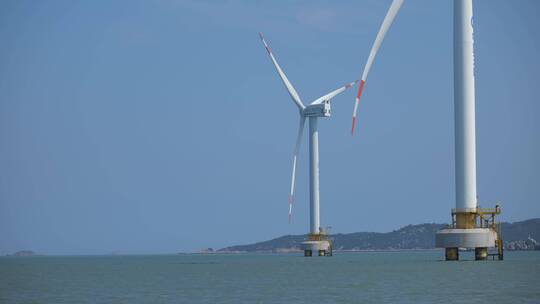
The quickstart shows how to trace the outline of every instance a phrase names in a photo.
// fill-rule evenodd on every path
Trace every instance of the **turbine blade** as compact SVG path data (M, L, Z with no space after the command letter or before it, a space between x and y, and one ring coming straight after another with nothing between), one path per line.
M298 133L294 151L293 159L293 163L291 183L289 199L289 223L291 222L292 212L292 206L294 199L295 182L296 176L296 169L297 159L299 152L300 147L303 134L303 131L305 123L305 117L301 115L300 119Z
M397 14L403 3L403 0L393 0L393 1L390 7L380 28L373 45L361 79L366 81L368 74L374 59L378 51L387 32L394 20Z
M305 107L296 91L277 62L273 54L271 49L265 40L262 34L263 33L259 33L260 38L266 49L270 58L272 61L277 71L277 72L288 91L292 99L295 103L302 111Z
M356 122L356 117L359 103L360 99L363 89L365 82L364 80L361 80L359 86L356 98L355 97L355 102L353 112L352 120L351 135L354 135L355 128Z
M385 17L377 35L371 50L363 72L355 101L353 112L351 134L354 134L356 119L356 115L360 99L364 85L373 62L376 55L387 32L394 20L396 15L403 4L403 0L393 0L393 1Z
M348 83L340 88L333 91L317 99L313 102L310 104L319 104L323 102L331 100L332 98L350 88L356 83L359 81L357 79L356 81L349 83Z

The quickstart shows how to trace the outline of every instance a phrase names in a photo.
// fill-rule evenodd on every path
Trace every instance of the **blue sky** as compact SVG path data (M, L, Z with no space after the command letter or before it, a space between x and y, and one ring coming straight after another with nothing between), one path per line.
M297 191L292 225L286 222L291 160L297 125L297 111L276 74L259 39L258 32L263 31L281 65L304 101L312 100L359 76L390 1L295 1L283 2L225 1L3 1L0 5L0 238L0 254L26 249L49 254L166 253L260 241L285 234L300 234L308 232L307 144L304 140L299 162ZM390 231L407 224L449 221L454 201L452 45L452 1L406 1L381 47L370 73L360 107L356 136L350 137L350 120L355 93L352 89L333 100L333 117L320 122L321 224L333 226L333 232ZM502 201L503 221L517 221L540 216L540 131L537 87L540 80L539 2L535 1L478 1L474 1L475 31L478 196L483 207Z

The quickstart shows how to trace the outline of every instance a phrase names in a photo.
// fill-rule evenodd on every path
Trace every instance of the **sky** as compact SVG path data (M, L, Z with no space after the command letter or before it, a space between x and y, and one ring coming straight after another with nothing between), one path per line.
M288 224L288 196L293 152L299 114L277 75L259 39L258 32L263 32L279 62L305 103L360 77L372 44L391 1L215 1L151 0L117 1L1 1L0 7L0 255L26 249L48 254L173 253L256 242L288 234L305 234L309 228L308 156L305 136L297 169L297 187L292 224ZM321 204L321 225L332 227L332 232L391 231L409 224L450 222L450 209L455 206L453 128L452 1L406 0L384 41L367 80L359 110L355 137L349 134L356 87L333 99L331 118L319 121ZM492 207L500 200L503 221L519 221L540 216L540 108L537 91L540 80L540 1L476 0L474 6L478 197L482 207Z

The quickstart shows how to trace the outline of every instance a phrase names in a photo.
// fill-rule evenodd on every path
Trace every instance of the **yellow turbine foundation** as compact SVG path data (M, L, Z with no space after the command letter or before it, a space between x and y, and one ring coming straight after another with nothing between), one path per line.
M324 233L308 233L306 240L302 244L304 251L304 256L308 257L315 256L333 256L332 244L332 240L330 239L328 234Z
M452 224L448 227L439 230L436 235L436 247L441 248L445 248L445 260L459 260L459 248L475 248L475 260L485 260L490 257L498 257L499 260L503 260L503 244L500 230L500 226L496 221L495 217L502 212L498 203L495 208L486 208L452 209ZM497 253L489 253L488 248L497 248Z
M475 228L476 226L476 213L470 212L457 212L455 213L456 223L456 228L461 229L468 229Z
M459 249L456 247L452 247L448 248L445 248L445 259L448 261L455 261L459 260Z

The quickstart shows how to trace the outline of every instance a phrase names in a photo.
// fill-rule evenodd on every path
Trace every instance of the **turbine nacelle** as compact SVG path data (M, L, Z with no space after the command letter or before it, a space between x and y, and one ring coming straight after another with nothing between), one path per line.
M329 101L327 101L317 104L311 104L309 105L303 110L301 114L306 117L330 117L331 115L331 106Z

